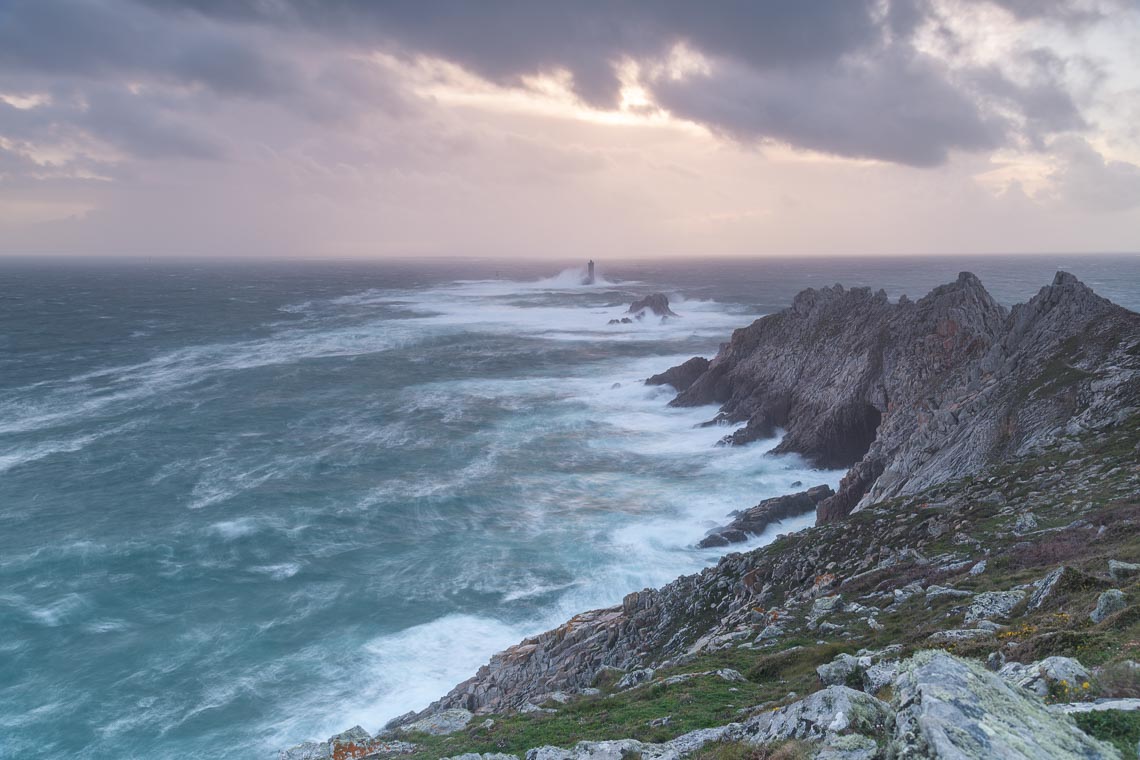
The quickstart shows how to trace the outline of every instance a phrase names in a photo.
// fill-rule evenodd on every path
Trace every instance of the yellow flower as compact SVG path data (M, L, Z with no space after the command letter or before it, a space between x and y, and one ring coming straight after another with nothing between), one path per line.
M1082 688L1086 690L1090 688L1090 685L1088 681L1084 682L1083 681Z

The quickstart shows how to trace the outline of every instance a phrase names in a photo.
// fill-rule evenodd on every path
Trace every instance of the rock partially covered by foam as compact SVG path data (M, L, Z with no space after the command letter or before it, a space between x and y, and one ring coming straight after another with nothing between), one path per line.
M645 381L646 385L654 386L661 385L670 385L679 392L686 390L699 377L707 370L710 363L708 359L701 357L693 357L685 362L664 372L652 376Z
M632 314L642 314L647 311L657 316L677 317L678 315L670 309L668 297L662 293L653 293L641 299L634 301L628 309L627 313Z

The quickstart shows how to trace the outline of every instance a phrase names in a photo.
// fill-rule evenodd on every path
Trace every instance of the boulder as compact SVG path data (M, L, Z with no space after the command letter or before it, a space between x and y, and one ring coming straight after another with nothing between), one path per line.
M469 723L473 716L470 711L460 708L451 708L434 713L411 723L400 726L398 730L404 732L412 732L423 733L435 736L439 736L451 734L461 730Z
M1114 560L1109 560L1109 575L1115 581L1120 581L1132 579L1140 575L1140 564L1130 563Z
M645 668L632 671L623 676L616 684L616 688L620 690L629 689L647 682L653 679L655 671L649 668Z
M1091 681L1091 675L1077 660L1066 657L1054 656L1028 665L1014 662L1008 663L1000 668L998 675L1009 683L1028 690L1042 697L1048 696L1051 690L1063 688L1070 693L1081 694L1083 685Z
M1098 598L1097 604L1095 608L1090 614L1090 619L1095 623L1099 623L1111 615L1119 611L1124 609L1127 605L1125 597L1122 591L1118 589L1109 589L1101 594Z
M821 665L816 668L817 673L822 684L826 686L835 685L847 685L849 681L860 669L859 659L849 654L839 654L832 662Z
M1026 592L1017 590L1005 591L984 592L976 595L965 615L965 621L969 623L996 618L1007 618L1015 606L1023 600Z
M882 661L872 665L863 671L863 689L866 693L874 695L893 682L897 676L899 665L898 661Z
M1115 749L1084 734L1067 715L1049 710L1039 699L1011 685L979 665L939 651L924 651L905 662L895 683L894 705L897 709L895 727L895 756L899 758L961 760L976 758L1001 758L1005 760L1037 760L1041 758L1084 758L1088 760L1119 758Z

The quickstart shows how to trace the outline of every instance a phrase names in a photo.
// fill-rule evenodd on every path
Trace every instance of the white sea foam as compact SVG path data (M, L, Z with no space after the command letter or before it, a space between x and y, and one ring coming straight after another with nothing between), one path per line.
M250 572L268 576L274 580L284 580L292 577L298 573L301 569L301 563L281 563L279 564L254 566L249 568Z
M258 532L266 527L265 521L247 516L233 520L219 521L210 525L209 529L225 540L232 541Z

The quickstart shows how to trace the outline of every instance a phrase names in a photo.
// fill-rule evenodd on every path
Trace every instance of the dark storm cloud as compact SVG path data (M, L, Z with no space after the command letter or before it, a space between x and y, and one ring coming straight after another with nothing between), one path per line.
M156 13L121 0L52 0L6 0L0 6L0 71L63 75L85 79L102 79L126 76L137 76L183 83L200 83L222 93L241 95L272 95L289 90L293 77L289 63L265 46L252 47L249 40L217 25L179 26L169 15Z
M447 59L496 82L510 84L527 75L558 69L570 70L577 95L597 107L615 106L620 88L614 65L623 59L659 60L680 42L706 56L713 64L711 74L646 82L657 100L675 114L741 140L775 139L828 153L924 166L942 163L952 150L986 150L1025 138L1035 144L1053 131L1082 127L1082 117L1057 77L1041 77L1030 86L1013 84L997 71L960 73L914 49L910 37L932 16L925 0L727 0L711 5L682 0L550 3L517 0L474 2L467 0L70 0L7 0L0 8L0 71L112 83L131 77L200 86L219 96L272 100L309 118L347 118L355 108L401 108L408 102L397 86L370 84L350 70L309 79L292 63L290 45L319 43L345 50L380 50L406 56L425 54ZM105 136L119 130L123 146L139 139L139 155L217 155L207 136L196 139L160 109L147 113L148 102L103 94L100 111L82 121ZM1052 0L1040 3L994 0L1020 16L1072 17L1082 4ZM989 106L997 101L1023 118L1006 120ZM344 85L328 91L326 82Z
M950 149L979 150L997 147L1005 130L999 119L984 116L968 97L949 84L940 66L920 57L893 51L889 67L881 58L873 64L860 60L814 70L763 74L737 67L705 80L661 84L657 89L659 99L668 109L691 118L699 115L705 122L741 140L770 137L803 147L848 156L877 158L915 166L932 166L944 162Z

